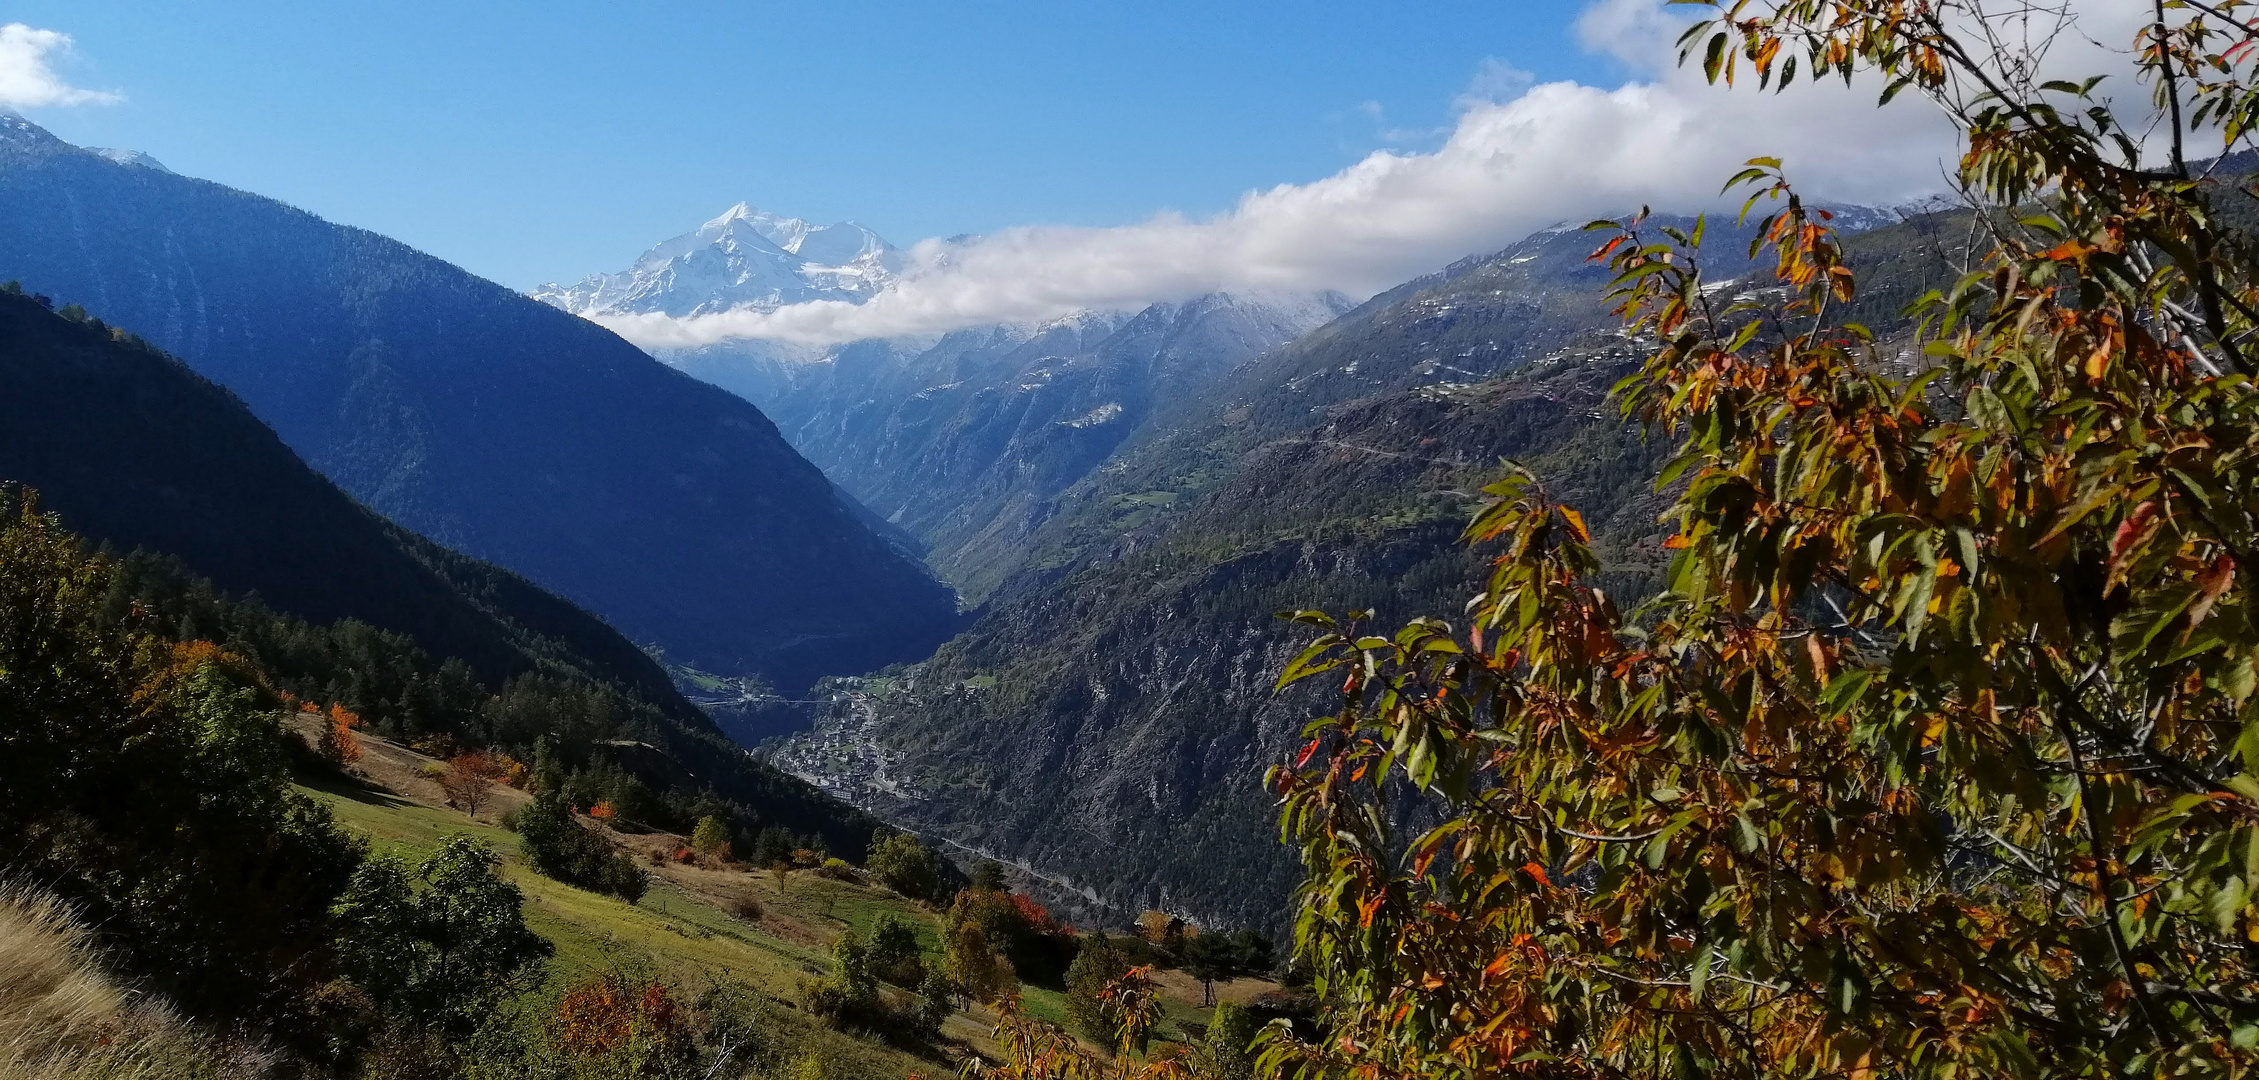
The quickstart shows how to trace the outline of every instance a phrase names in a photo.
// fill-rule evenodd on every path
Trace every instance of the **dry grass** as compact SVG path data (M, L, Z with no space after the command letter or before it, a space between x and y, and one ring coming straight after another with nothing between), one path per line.
M82 930L66 907L46 894L17 885L0 885L0 1080L182 1080L233 1075L210 1049L160 1007L135 998L104 974Z

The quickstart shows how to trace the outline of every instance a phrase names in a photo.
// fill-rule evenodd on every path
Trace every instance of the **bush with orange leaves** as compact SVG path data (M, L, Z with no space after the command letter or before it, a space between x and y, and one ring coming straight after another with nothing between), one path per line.
M450 807L474 816L490 800L492 786L502 773L492 758L480 753L459 754L450 760L437 779Z
M691 1060L696 1050L681 1009L665 985L656 981L633 978L616 971L576 985L560 999L551 1027L551 1040L559 1052L583 1064L601 1061L613 1067L597 1070L605 1075L664 1076Z
M360 760L363 752L355 732L362 726L361 717L334 702L329 709L318 747L318 753L326 760L338 766L349 765ZM306 711L319 713L317 708L307 704Z
M486 755L492 779L515 789L523 790L530 776L529 765L508 755L499 753Z

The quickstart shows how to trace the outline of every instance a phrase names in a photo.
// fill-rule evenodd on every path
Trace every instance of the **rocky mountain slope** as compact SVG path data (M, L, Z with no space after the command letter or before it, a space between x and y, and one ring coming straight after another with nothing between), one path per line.
M951 333L934 342L866 341L831 350L813 362L762 365L749 360L751 350L714 349L669 360L760 405L798 449L861 501L926 545L928 563L972 600L983 599L1018 566L1058 497L1111 461L1155 417L1197 399L1251 358L1333 318L1350 305L1337 295L1255 297L1215 294L1180 303L1156 304L1135 313L1090 312L1038 326L1001 326Z
M752 339L656 353L662 360L759 405L792 444L862 503L915 540L936 570L973 602L984 598L1017 566L1055 498L1111 459L1153 417L1193 401L1244 362L1340 315L1351 304L1337 294L1211 295L1131 312L1089 311L1041 325L996 325L923 338L877 339L824 347ZM625 271L534 291L534 298L583 315L703 314L740 308L765 311L809 299L861 303L896 283L896 249L853 222L823 227L739 205L693 232L662 242Z
M663 647L669 658L726 675L758 675L787 688L922 655L957 625L952 594L871 524L746 401L668 369L606 331L374 234L328 223L270 200L72 147L18 117L0 117L0 278L87 308L165 349L236 394L308 463L376 510L441 543L509 568L601 615L638 643ZM830 245L828 231L796 240Z
M1277 839L1261 772L1290 753L1302 722L1326 705L1321 692L1275 697L1271 681L1305 636L1273 616L1283 609L1374 610L1376 626L1459 611L1482 562L1455 540L1502 457L1521 461L1587 516L1611 571L1606 587L1628 598L1643 593L1664 560L1652 477L1668 444L1624 425L1606 396L1641 354L1603 309L1604 272L1583 262L1594 237L1561 230L1404 285L1240 368L1199 400L1186 401L1106 466L1069 490L1033 539L1029 566L1002 585L979 620L930 660L878 678L836 683L815 730L782 743L772 760L878 814L1024 866L1061 904L1102 919L1156 905L1214 922L1273 926L1299 870ZM1893 259L1908 281L1937 268L1936 237L1902 225L1861 239L1864 260ZM1706 253L1717 281L1748 275L1745 232L1714 223Z

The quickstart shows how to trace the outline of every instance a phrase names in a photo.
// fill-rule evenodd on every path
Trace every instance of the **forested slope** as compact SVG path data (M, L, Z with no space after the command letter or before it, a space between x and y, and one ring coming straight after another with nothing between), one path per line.
M374 509L439 543L509 568L605 618L636 643L664 646L670 659L731 675L759 675L789 689L813 679L922 655L956 627L955 598L926 570L867 525L751 404L662 365L610 333L393 241L213 183L114 161L66 144L18 117L0 117L0 279L85 307L163 348L238 396L306 462Z
M839 851L860 851L874 821L745 756L677 693L657 664L600 620L507 571L444 549L370 512L306 466L231 394L153 348L74 309L68 318L17 291L0 293L0 482L25 485L73 531L126 555L114 602L162 616L183 640L207 639L252 656L304 697L341 704L403 739L440 733L529 756L536 737L550 735L574 763L616 768L686 805L706 791L736 804L746 821L822 836Z

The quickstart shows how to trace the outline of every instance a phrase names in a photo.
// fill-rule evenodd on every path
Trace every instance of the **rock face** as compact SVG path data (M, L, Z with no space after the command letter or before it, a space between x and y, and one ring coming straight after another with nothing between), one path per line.
M373 234L328 223L273 201L71 147L18 117L0 117L0 274L145 337L235 393L303 459L371 507L446 545L507 567L601 615L638 643L663 648L669 659L725 675L758 675L785 688L923 655L957 626L954 596L787 444L755 406L658 363L607 331Z
M1003 326L957 332L935 341L865 341L795 360L763 355L759 347L722 347L666 357L686 371L734 391L761 406L796 447L871 509L924 543L929 564L972 600L984 599L1015 569L1061 495L1115 458L1157 418L1175 414L1258 355L1330 320L1351 306L1339 295L1244 296L1216 294L1128 313L1091 312L1039 326Z

